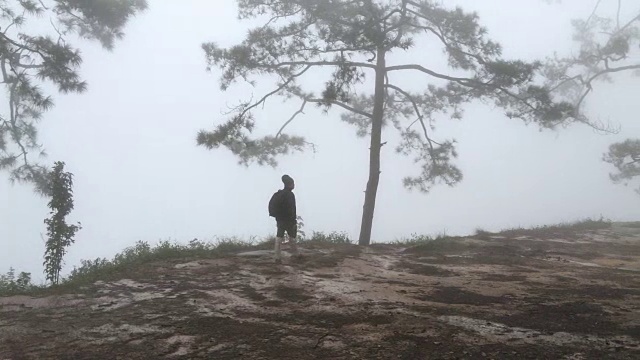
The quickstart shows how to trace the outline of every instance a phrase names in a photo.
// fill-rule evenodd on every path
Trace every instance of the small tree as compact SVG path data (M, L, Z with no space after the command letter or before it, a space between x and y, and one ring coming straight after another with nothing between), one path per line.
M338 106L342 111L342 120L357 127L357 135L370 137L369 174L365 194L359 244L369 245L381 166L380 157L383 144L383 129L392 124L401 137L395 151L404 155L413 155L420 168L418 174L404 178L405 187L427 192L439 182L452 186L462 180L462 172L451 162L457 155L454 140L437 140L432 136L436 120L443 118L462 119L464 104L477 100L494 104L505 110L508 116L550 128L576 121L589 123L586 118L577 116L571 103L554 101L548 88L536 82L542 63L503 59L500 45L487 38L487 30L480 25L478 15L459 8L447 8L439 2L424 0L238 0L240 19L263 17L268 19L264 25L251 30L241 44L225 49L211 42L203 45L210 66L222 69L221 89L226 90L239 79L254 84L256 76L273 76L276 83L274 90L255 101L242 102L232 113L230 119L212 131L200 131L196 143L211 149L223 146L239 157L242 164L277 165L276 156L306 149L308 143L304 137L284 134L286 127L312 103L326 111ZM250 136L256 125L253 112L274 96L300 101L300 108L291 117L283 118L283 124L276 134L256 139ZM417 40L430 41L439 46L447 61L448 69L431 68L422 64L436 53L415 47ZM303 87L301 80L312 76L313 81L322 75L321 68L332 70L319 94ZM411 91L397 74L409 74L413 80L423 76L426 81L421 91ZM391 55L400 52L410 53L417 63L395 63Z
M50 210L50 218L43 220L47 227L47 237L44 266L47 280L51 281L54 285L59 283L63 260L67 247L74 243L74 237L77 231L81 229L81 224L73 225L67 224L66 217L74 209L73 196L73 174L64 171L64 162L56 162L49 178L49 186L48 190L51 198L48 204Z
M32 182L38 192L46 194L47 168L28 156L34 152L44 155L43 147L38 142L37 124L44 112L53 106L53 99L44 93L40 86L45 80L57 87L61 93L84 92L88 85L80 78L79 67L82 62L81 52L70 43L74 35L84 38L99 41L105 49L112 49L116 40L124 36L123 30L128 20L147 7L147 0L26 0L8 1L0 1L0 78L6 89L8 104L6 114L0 114L0 169L9 171L11 181ZM38 34L33 30L23 32L26 26L50 25L50 34Z

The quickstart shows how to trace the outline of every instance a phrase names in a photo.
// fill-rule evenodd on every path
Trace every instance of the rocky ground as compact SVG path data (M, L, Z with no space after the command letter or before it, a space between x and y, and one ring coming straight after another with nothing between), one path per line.
M0 298L0 359L418 359L640 359L640 226L636 224L614 224L613 228L600 230L558 229L481 234L473 237L440 240L418 246L376 245L365 248L347 245L307 244L303 260L286 259L282 265L275 265L267 252L260 251L213 259L188 259L148 264L131 270L118 281L99 282L70 293L38 297L19 296Z

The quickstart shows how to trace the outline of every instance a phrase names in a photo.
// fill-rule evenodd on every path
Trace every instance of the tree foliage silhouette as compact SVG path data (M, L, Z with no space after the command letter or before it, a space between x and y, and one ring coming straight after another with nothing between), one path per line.
M31 157L35 153L45 155L44 148L38 141L38 123L44 113L53 106L52 97L46 94L40 85L47 83L53 84L62 93L81 93L87 89L87 83L80 78L79 70L82 60L81 52L70 43L74 36L98 41L105 49L111 50L117 40L124 36L123 30L129 19L148 7L146 0L17 0L13 1L0 1L0 76L6 89L8 104L6 113L0 115L0 170L8 170L11 181L34 183L37 191L46 195L47 168ZM45 23L56 36L36 34L35 28Z

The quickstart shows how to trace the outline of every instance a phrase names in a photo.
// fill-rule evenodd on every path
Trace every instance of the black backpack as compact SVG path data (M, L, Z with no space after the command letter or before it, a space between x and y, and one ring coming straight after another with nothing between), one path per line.
M273 194L270 200L268 205L269 215L271 217L276 217L276 218L282 213L283 201L283 190L278 190L277 192Z

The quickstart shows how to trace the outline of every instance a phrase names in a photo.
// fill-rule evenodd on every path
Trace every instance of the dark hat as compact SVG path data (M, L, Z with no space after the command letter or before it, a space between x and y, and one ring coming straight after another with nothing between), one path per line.
M292 178L288 175L283 175L282 178L282 182L286 185L292 185L294 182L293 178Z

